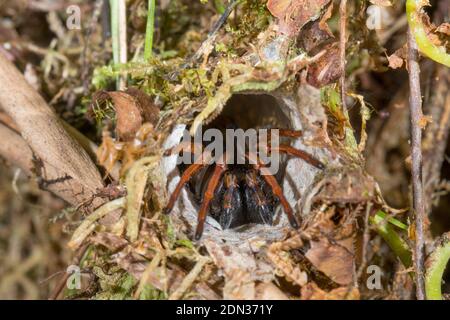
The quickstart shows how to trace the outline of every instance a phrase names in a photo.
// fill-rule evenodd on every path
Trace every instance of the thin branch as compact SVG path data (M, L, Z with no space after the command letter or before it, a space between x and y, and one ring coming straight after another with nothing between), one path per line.
M15 131L4 124L0 123L0 137L2 137L2 141L0 144L0 156L9 161L13 165L18 167L28 176L32 176L33 158L33 154L26 141Z
M347 0L341 0L339 9L340 15L340 44L339 42L340 48L340 68L342 73L340 78L340 82L341 102L343 110L346 110L346 104L345 100L346 96L345 91L346 93L345 86L345 80L346 58L346 28L347 12L346 14L347 6Z
M0 87L0 104L2 108L17 126L23 138L28 144L33 153L34 163L34 171L48 189L67 201L73 206L92 198L99 188L103 187L102 179L94 163L83 149L67 132L59 119L45 101L27 82L23 75L17 70L13 64L0 54L0 83L8 84Z
M423 223L425 214L424 199L422 176L422 150L421 148L422 134L420 123L423 116L422 111L422 101L420 83L420 69L418 61L418 50L416 42L410 30L408 30L408 65L410 92L409 102L410 106L411 136L412 183L413 195L413 203L412 207L415 219L415 239L414 262L416 286L416 295L418 300L425 300L424 273L424 238Z
M204 53L207 49L215 40L219 31L225 23L230 15L233 11L236 6L240 3L240 0L232 0L226 7L224 12L207 35L207 39L203 42L201 46L196 52L189 60L185 67L192 63L196 62Z

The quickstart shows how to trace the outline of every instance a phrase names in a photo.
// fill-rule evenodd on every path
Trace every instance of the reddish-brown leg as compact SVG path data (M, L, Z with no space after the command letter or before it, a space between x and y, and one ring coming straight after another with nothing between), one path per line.
M201 156L195 163L190 165L183 173L175 189L171 195L169 199L168 203L164 210L167 215L172 210L179 195L183 187L190 179L194 175L203 167L207 165L212 155L204 151ZM200 147L193 143L185 144L184 143L184 147L188 148L188 150L192 150L193 148ZM183 149L179 149L179 145L173 149L168 151L178 150L177 153Z
M165 151L164 155L167 156L180 153L182 151L196 154L196 152L202 152L204 148L202 144L199 144L192 141L184 141L174 147L171 148Z
M281 203L290 223L293 228L299 228L299 224L297 220L294 215L293 210L289 204L283 193L281 186L279 185L274 176L270 174L270 170L262 165L253 165L256 169L260 171L262 176L272 189L273 193L277 196Z
M217 163L215 167L214 171L208 183L201 206L198 216L198 222L196 231L195 235L195 239L198 240L201 238L203 231L206 218L209 208L210 203L214 196L215 192L223 173L226 169L226 165L223 163Z
M300 138L303 134L303 132L299 130L281 129L269 129L268 131L269 135L271 131L274 130L278 130L279 136L282 137Z
M249 159L253 167L260 172L264 180L268 183L272 190L274 194L280 201L285 213L287 216L290 223L293 228L299 228L299 224L297 220L294 215L293 210L284 195L281 187L274 177L271 173L270 170L261 163L256 155L252 154L246 154L247 159Z
M164 213L168 214L172 210L179 195L183 187L195 173L197 173L205 164L199 164L195 163L195 164L190 165L183 173L175 189L171 195L169 199L168 203L164 210Z
M277 147L273 147L269 146L270 151L275 151L280 153L284 153L295 156L302 159L308 163L319 169L324 169L325 165L320 161L307 152L297 149L288 145L287 145L282 144Z

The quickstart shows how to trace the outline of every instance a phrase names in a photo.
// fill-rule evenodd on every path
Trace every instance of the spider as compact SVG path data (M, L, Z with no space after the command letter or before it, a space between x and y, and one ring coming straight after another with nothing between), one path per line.
M264 163L254 154L246 153L245 156L248 160L257 159L249 164L227 164L227 156L225 152L221 159L210 166L207 161L196 162L188 166L183 172L179 181L170 197L164 211L167 215L172 210L183 187L187 183L203 169L203 180L200 187L202 195L199 200L200 207L195 235L195 240L200 240L203 232L205 220L208 213L218 221L223 229L232 228L247 223L255 223L272 224L276 206L280 203L292 227L297 229L299 224L290 205L284 195L280 185ZM270 152L276 151L281 153L300 158L311 165L319 169L324 169L324 164L307 152L297 149L287 144L280 144L276 149L272 148L269 140L268 147ZM303 135L301 131L285 129L279 129L279 137L297 138ZM182 143L165 154L171 154L179 152L188 146L188 151L192 152L196 147L193 142L186 145ZM203 153L204 159L209 159L210 155Z

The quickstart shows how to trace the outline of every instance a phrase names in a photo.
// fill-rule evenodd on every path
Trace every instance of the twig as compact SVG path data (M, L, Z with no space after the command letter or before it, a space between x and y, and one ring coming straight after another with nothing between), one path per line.
M102 179L95 165L83 149L67 132L61 122L44 100L27 82L23 75L17 70L13 64L0 53L0 83L8 85L0 86L0 103L3 109L15 123L25 141L26 141L35 155L42 161L43 167L44 179L53 180L70 175L69 180L49 186L49 190L53 192L74 206L92 197L98 189L103 187Z
M341 99L342 109L345 110L347 109L345 100L346 99L345 88L345 84L346 54L346 23L347 17L346 13L347 5L347 0L341 0L339 9L340 15L340 44L339 42L340 48L340 68L342 73L340 77L340 85Z
M242 0L232 0L226 7L224 12L207 35L207 39L203 42L201 46L196 52L189 60L186 64L186 66L198 60L203 54L206 50L215 40L218 32L227 20L230 15L233 11L236 6Z
M372 208L372 203L369 203L366 208L364 219L363 243L362 245L361 256L361 262L356 274L356 282L358 282L366 266L367 262L367 248L369 244L370 238L370 230L369 223L370 215Z
M177 289L172 293L168 299L169 300L178 300L182 298L185 293L192 285L200 274L204 266L205 265L210 261L208 258L200 256L196 264L192 270L190 272L183 280Z
M413 203L412 207L415 219L415 239L414 262L416 286L416 295L418 300L425 300L425 293L423 273L424 267L424 239L423 222L425 214L422 175L422 151L421 147L422 135L420 124L421 118L423 117L422 110L422 101L420 83L420 69L418 61L418 50L417 45L411 30L408 30L408 65L410 92L409 100L410 108L411 136L412 183L413 195Z
M32 157L33 155L31 150L26 142L17 132L6 126L0 123L0 136L2 140L0 144L0 156L8 160L12 164L20 168L28 176L32 176L32 170L33 164Z
M83 49L81 56L82 64L81 76L82 80L84 93L87 95L89 92L89 86L90 82L89 75L90 68L87 57L89 45L91 38L93 32L98 24L98 20L102 12L102 9L104 5L104 0L98 0L95 4L91 20L84 36L84 40Z
M106 203L102 206L97 209L83 220L79 227L75 230L69 243L68 242L68 247L72 249L77 249L94 230L96 226L96 222L103 217L109 213L115 210L125 207L126 203L126 198L122 197Z

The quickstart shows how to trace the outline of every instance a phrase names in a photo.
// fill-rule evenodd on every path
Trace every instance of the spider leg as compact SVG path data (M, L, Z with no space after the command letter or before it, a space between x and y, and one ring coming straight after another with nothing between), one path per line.
M299 224L297 220L294 215L293 210L284 195L281 187L273 175L271 174L270 169L260 162L257 156L249 153L245 155L250 161L250 163L254 168L260 172L263 178L271 188L274 194L280 201L285 213L287 216L290 223L293 228L299 228Z
M277 147L274 147L268 146L269 151L275 151L281 153L283 153L297 157L302 159L311 165L319 169L324 169L325 165L319 160L310 154L304 151L285 144L281 144Z
M180 153L182 151L197 154L195 153L199 151L201 152L204 148L203 144L196 143L193 141L184 141L169 149L164 152L164 155L167 156Z
M179 195L184 185L189 181L191 177L199 171L202 167L206 165L207 164L199 164L195 163L195 164L190 165L183 173L175 189L171 195L169 199L168 203L164 210L164 213L168 214L172 210Z
M222 176L226 169L226 164L222 163L216 163L214 171L208 183L200 209L198 216L198 221L195 236L195 240L199 240L201 237L203 232L204 226L210 203L214 196L217 187Z
M278 130L278 133L280 137L284 137L297 138L301 137L303 134L304 133L300 130L281 129L269 129L268 132L268 134L270 134L272 130Z
M189 166L183 173L175 189L171 195L169 199L168 203L163 212L167 214L172 210L179 195L183 187L190 179L194 175L204 166L208 165L208 161L212 155L206 153L206 156L204 151L200 159L202 161L197 161Z

